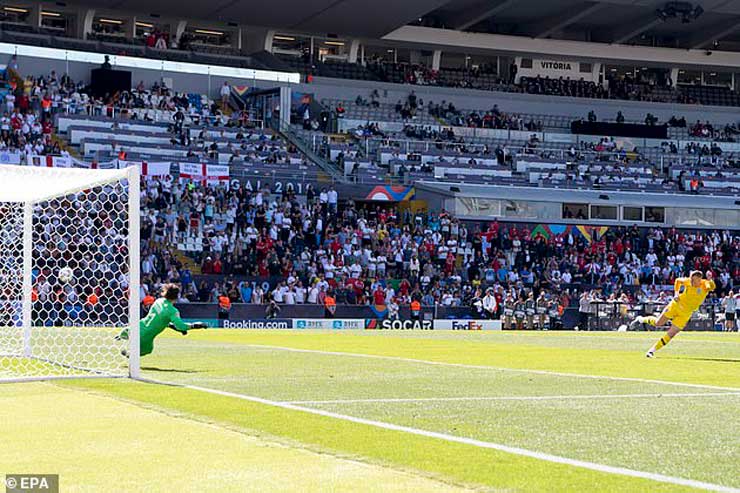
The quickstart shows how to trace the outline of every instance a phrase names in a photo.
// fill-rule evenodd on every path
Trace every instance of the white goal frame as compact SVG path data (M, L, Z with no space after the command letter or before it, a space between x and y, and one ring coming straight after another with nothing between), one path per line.
M50 379L140 377L139 321L140 317L140 169L136 167L107 170L0 165L0 206L22 207L22 247L23 261L20 327L22 334L22 354L0 354L0 364L3 357L31 361L35 359L57 366L75 370L75 374L56 373L41 374L30 371L28 375L21 371L8 377L0 371L0 383ZM34 354L32 334L34 330L43 330L45 327L34 327L33 273L34 249L34 207L44 202L88 192L99 187L122 185L125 179L127 183L125 209L127 213L127 250L128 292L127 323L107 328L111 331L128 328L128 364L123 354L113 355L120 359L120 371L97 370L93 367L77 366L53 361L53 357L37 358ZM0 234L11 236L5 229L0 229ZM122 199L119 204L123 210L124 203ZM84 335L84 327L78 333Z

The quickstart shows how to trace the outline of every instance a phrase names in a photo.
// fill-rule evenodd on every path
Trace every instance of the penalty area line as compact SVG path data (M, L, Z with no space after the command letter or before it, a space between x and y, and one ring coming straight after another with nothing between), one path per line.
M140 382L178 387L226 397L234 398L284 409L312 414L398 432L402 432L481 448L496 450L512 454L575 467L611 474L638 478L710 491L726 493L740 493L740 489L711 483L654 473L613 466L559 456L501 444L425 430L379 421L356 417L328 411L231 392L186 384L178 384L145 378L138 378Z
M363 403L410 403L433 402L480 401L539 401L584 399L582 400L637 398L668 398L701 397L740 396L740 392L705 392L703 393L651 393L617 394L573 395L514 396L478 396L411 398L385 398L322 400L280 401L284 403L302 405L342 404Z
M294 348L282 346L251 344L245 344L241 346L259 349L281 350L291 352L365 358L407 362L412 363L441 366L488 370L517 373L525 373L552 376L557 376L590 379L620 381L667 385L682 387L719 390L731 393L740 391L740 388L728 387L651 379L646 379L635 377L623 377L604 375L596 375L521 368L515 368L448 362L426 360L406 357L335 351L330 351Z

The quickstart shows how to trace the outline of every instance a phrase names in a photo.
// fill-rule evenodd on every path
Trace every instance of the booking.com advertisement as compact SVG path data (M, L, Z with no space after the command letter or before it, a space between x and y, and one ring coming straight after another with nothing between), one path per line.
M335 330L456 330L461 331L501 330L501 322L497 320L446 319L442 320L402 320L380 319L264 319L230 320L208 319L203 320L185 319L187 323L197 322L205 322L209 328L234 329L312 329Z

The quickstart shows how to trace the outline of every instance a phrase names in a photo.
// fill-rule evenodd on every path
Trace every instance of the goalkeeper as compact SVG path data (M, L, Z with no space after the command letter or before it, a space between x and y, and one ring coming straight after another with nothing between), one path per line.
M636 329L638 325L642 323L657 327L663 327L669 320L672 325L667 331L645 355L650 358L654 357L654 353L669 343L672 338L686 326L694 312L701 306L708 294L716 289L712 271L707 271L705 280L701 271L691 271L689 278L677 278L674 283L675 297L667 306L659 316L638 316L631 323L631 330Z
M187 324L181 319L179 311L172 304L178 300L180 291L178 286L174 284L165 284L162 289L162 296L153 303L146 317L141 320L139 324L140 334L140 356L144 356L153 352L154 344L154 339L168 327L179 332L183 335L187 335L189 330L207 328L207 324L200 322L195 322L191 324ZM128 329L126 329L116 338L128 340ZM128 353L125 348L121 353L128 357Z

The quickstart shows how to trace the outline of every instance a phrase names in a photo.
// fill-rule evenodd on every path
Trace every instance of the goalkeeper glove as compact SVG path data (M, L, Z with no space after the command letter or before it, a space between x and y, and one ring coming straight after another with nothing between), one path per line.
M184 336L188 334L188 332L187 330L183 331L179 330L175 325L174 323L170 323L169 326L169 328L176 331L180 333Z
M195 322L191 324L191 329L207 329L208 327L208 325L206 323L202 322Z

